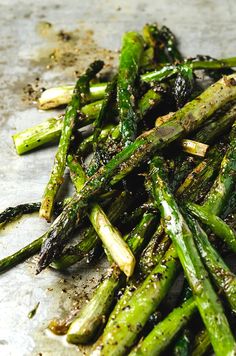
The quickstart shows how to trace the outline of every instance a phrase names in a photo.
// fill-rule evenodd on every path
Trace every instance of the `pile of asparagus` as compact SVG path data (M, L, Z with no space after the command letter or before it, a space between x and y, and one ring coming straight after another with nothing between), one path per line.
M0 260L0 271L4 272L38 252L37 274L49 266L58 270L64 270L85 258L95 261L105 254L110 266L88 303L84 305L77 316L62 331L55 323L50 326L53 331L67 333L67 342L77 344L93 344L90 355L158 355L163 353L177 355L203 355L212 347L216 355L235 355L236 277L224 260L236 253L236 236L233 225L236 208L236 103L236 75L232 68L236 66L236 57L218 60L207 56L185 59L178 50L175 37L168 28L150 24L144 26L142 33L126 32L123 37L117 74L108 82L99 82L97 75L103 67L103 61L94 61L79 78L74 86L64 86L45 90L39 100L39 108L45 110L67 104L65 113L57 118L52 118L13 136L16 151L20 155L55 141L59 141L52 171L41 202L26 204L7 209L0 214L0 227L23 214L39 211L40 216L53 223L45 234L12 255ZM184 274L183 290L173 310L166 310L165 301L177 277ZM59 202L55 200L67 168L76 191L72 197ZM202 77L211 78L212 84L205 89ZM71 244L75 229L79 241Z

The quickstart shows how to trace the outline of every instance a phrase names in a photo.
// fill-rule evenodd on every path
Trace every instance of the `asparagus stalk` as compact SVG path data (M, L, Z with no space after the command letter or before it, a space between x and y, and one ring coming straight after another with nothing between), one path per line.
M0 227L1 227L7 223L25 214L33 213L34 212L39 211L40 206L40 202L35 202L37 203L32 203L20 204L14 207L9 207L2 212L0 214Z
M209 152L207 157L196 166L187 176L183 182L176 191L176 196L180 197L181 200L186 200L197 201L203 198L210 187L209 182L211 186L213 180L214 180L219 168L224 153L217 144L217 146L212 148Z
M48 89L44 91L38 101L38 105L39 109L41 109L45 110L54 108L58 106L68 104L72 99L73 93L75 88L72 84L67 86L61 86ZM97 84L92 84L90 87L90 93L89 100L94 101L101 99L104 97L105 91L107 84L108 83L99 83Z
M72 133L77 115L78 110L80 110L84 102L89 94L89 82L101 69L103 65L103 61L96 61L89 66L84 75L81 76L77 81L72 99L70 103L67 107L63 123L62 131L57 152L55 158L54 165L50 177L49 181L46 186L40 209L39 215L49 221L51 220L53 209L55 197L61 184L63 180L63 176L66 164L66 157L69 147L71 139Z
M180 52L177 47L177 42L175 37L168 27L164 26L162 26L161 31L161 36L164 42L169 56L173 63L174 62L180 62L184 59L183 58Z
M66 249L63 253L58 259L54 260L50 267L60 270L64 270L83 259L90 251L98 245L100 241L96 232L92 226L86 230L83 240L76 245L72 248ZM132 203L132 198L123 191L114 201L109 209L107 214L109 221L113 224L117 223L118 220L130 206Z
M103 211L99 206L99 205L94 203L91 210L89 214L91 221L97 233L101 239L105 247L107 248L113 259L124 273L125 273L127 277L130 277L133 273L135 265L135 258L133 254L127 244L123 239L117 229L113 226L111 224Z
M62 115L57 118L50 118L35 126L22 131L13 135L13 139L16 150L19 155L23 154L47 143L52 142L60 138L61 132L63 126L63 122L64 116ZM97 101L92 103L85 105L81 108L81 117L82 118L78 117L78 122L79 126L83 125L84 126L90 123L95 119L96 119L100 111L102 105L102 101ZM78 131L82 133L82 128Z
M117 229L112 225L107 216L101 207L96 203L91 203L88 216L95 230L114 261L115 261L122 271L129 277L133 274L135 263L135 259L131 251L128 246L125 242ZM71 173L71 177L74 184L76 188L77 193L79 193L85 183L87 179L86 175L78 161L69 156L68 162Z
M111 325L106 327L98 344L94 348L90 355L122 355L126 354L135 341L138 334L142 329L151 315L163 299L175 279L179 266L176 253L174 247L171 245L165 255L163 260L154 268L152 272L135 292L131 296L127 305L120 311Z
M217 252L210 243L206 234L200 226L193 218L188 221L190 222L196 244L204 262L211 276L218 288L220 290L224 293L234 313L236 312L236 276L233 274Z
M4 226L6 224L20 217L25 214L30 214L39 211L41 203L42 202L35 202L33 203L28 203L20 204L14 207L9 207L0 213L0 228ZM61 211L64 205L69 202L70 198L68 198L63 201L65 202L56 202L55 205L55 212L57 216Z
M114 293L121 284L123 280L123 276L119 273L117 273L117 268L115 268L109 277L101 282L95 293L89 302L82 310L76 319L72 323L67 334L67 341L74 344L83 343L81 344L88 343L95 336L98 330L105 321L113 301ZM133 254L136 255L142 247L144 242L151 234L153 230L153 225L155 224L156 220L155 216L151 213L145 213L139 224L137 226L127 237L126 241Z
M234 105L229 109L228 109L226 113L224 113L219 117L215 118L214 116L213 119L210 123L208 121L193 137L193 139L197 141L205 143L210 144L218 137L223 134L226 130L230 128L236 119L236 105Z
M151 271L161 260L168 249L171 243L171 242L168 236L164 234L164 236L163 237L163 232L164 232L162 224L160 225L159 225L154 235L147 246L142 253L140 258L139 265L141 272L145 275L146 275L151 272Z
M154 49L154 59L160 63L166 63L168 62L168 58L166 53L165 52L165 44L161 41L160 31L157 25L158 24L152 23L154 24L146 24L143 28L142 34L146 44L147 45L149 49Z
M45 234L40 237L24 247L15 253L0 260L0 273L2 273L10 269L15 266L24 261L35 254L39 251L42 245L43 241L45 237Z
M190 298L179 307L174 309L164 320L157 324L154 328L129 354L130 356L141 355L160 355L165 349L172 341L175 337L178 331L179 331L187 324L196 308L196 304L194 298Z
M100 134L105 121L110 110L113 99L114 93L116 86L117 78L115 77L110 84L109 82L106 88L104 99L99 114L95 120L94 125L95 129L93 138L94 150L96 150L96 149L98 138Z
M117 96L118 108L120 120L120 129L123 141L126 146L136 138L137 124L137 114L135 111L135 102L134 104L135 94L133 88L137 77L140 65L140 61L143 53L144 44L142 38L138 33L134 32L128 32L124 34L122 41L122 47L119 62L117 85Z
M83 235L83 239L78 244L67 250L62 255L59 260L54 261L50 266L56 269L63 270L78 262L88 255L89 252L98 245L99 241L98 237L93 227L87 229ZM33 255L39 252L43 242L45 235L44 235L24 247L15 253L0 260L0 273L4 272L24 261ZM132 201L125 192L122 192L116 199L113 203L108 212L108 217L112 223L116 223L117 219L123 214L130 205Z
M236 121L231 131L230 138L230 144L225 156L224 157L221 164L220 172L211 189L209 193L206 198L206 200L203 205L205 209L209 210L212 214L219 215L223 211L225 206L226 206L232 191L235 187L236 179Z
M193 292L198 309L209 334L216 355L222 355L223 352L231 356L234 353L236 345L227 320L225 316L221 305L212 287L206 271L202 263L197 249L194 243L193 236L178 207L165 181L164 174L162 166L163 164L161 159L157 157L152 161L151 169L152 169L153 194L159 208L162 216L165 220L165 230L172 240L175 246L181 263L190 286Z
M94 337L101 326L105 323L107 315L109 311L114 300L115 293L119 286L121 281L120 276L120 270L114 267L110 276L105 279L99 286L96 290L91 300L84 306L80 312L79 316L73 321L67 333L67 340L69 343L78 344L78 343L82 344L87 343Z
M187 104L174 115L171 121L166 123L159 128L155 128L137 138L135 142L125 148L113 158L92 177L91 177L83 188L78 196L74 196L70 204L67 205L60 216L52 225L52 230L48 234L40 254L40 260L38 266L38 273L47 266L61 251L67 242L77 220L87 206L89 201L96 195L102 191L109 181L111 185L115 184L122 179L135 168L155 154L157 150L166 146L175 140L182 137L194 130L219 108L236 97L235 74L225 77L208 88L199 97Z
M225 223L222 219L217 216L213 214L207 209L203 206L196 204L188 202L187 204L186 202L186 207L191 214L199 219L214 232L214 234L223 240L228 246L232 251L236 252L236 235L232 228Z
M178 66L172 65L168 65L159 70L149 72L142 75L141 76L141 80L148 83L148 82L161 81L162 81L171 77L177 74L182 65L187 66L189 66L192 70L205 69L215 69L215 70L219 69L235 67L236 65L236 57L232 57L232 58L221 59L213 61L188 61L185 63L177 65Z
M50 118L35 126L13 135L13 139L16 150L19 155L23 154L49 142L55 141L59 138L61 134L62 122L62 118Z

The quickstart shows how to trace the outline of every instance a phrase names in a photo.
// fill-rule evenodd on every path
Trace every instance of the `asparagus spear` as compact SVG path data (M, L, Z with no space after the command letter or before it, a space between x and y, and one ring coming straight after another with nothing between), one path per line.
M129 277L133 274L135 263L135 259L131 251L128 246L125 242L117 229L112 225L107 216L101 207L96 203L91 203L88 216L95 230L114 261L115 261L123 272ZM74 184L76 188L77 194L81 190L87 179L86 175L77 159L69 156L68 162L71 173L71 177Z
M164 230L162 225L159 225L157 230L147 246L142 253L140 258L139 265L141 272L145 275L146 275L151 272L152 269L160 262L171 243L171 242L168 236L164 234L164 237L163 234Z
M233 230L226 224L216 215L220 215L224 210L226 206L229 199L231 192L235 189L236 175L236 124L234 124L231 132L230 139L230 144L228 149L222 161L221 166L220 172L213 185L203 205L201 206L191 203L187 203L186 205L188 209L192 214L196 216L204 223L209 226L216 235L223 239L234 252L236 251L236 236Z
M90 250L96 247L100 241L93 227L90 227L85 233L83 240L76 245L71 248L65 250L62 255L51 264L52 267L59 270L64 270L71 266L82 259L88 254ZM126 192L122 192L114 201L109 209L107 214L109 221L113 224L117 223L118 219L122 216L127 209L129 209L133 201L129 195L128 196Z
M61 132L63 125L63 120L65 116L61 115L57 118L50 118L35 126L22 131L13 135L13 139L16 150L19 155L23 154L47 143L52 142L60 138ZM102 100L96 101L89 104L85 105L81 108L81 115L78 119L78 126L84 126L90 123L95 119L96 119L100 111L102 104ZM82 133L82 128L78 131Z
M137 124L137 114L135 111L135 94L133 89L135 81L136 81L139 69L141 56L142 56L144 46L142 38L138 33L134 32L128 32L124 34L122 41L122 47L119 62L117 85L117 98L120 121L120 129L123 141L126 146L136 138Z
M41 203L39 202L35 202L37 203L32 203L20 204L14 207L9 207L2 212L0 214L0 227L1 227L7 223L10 222L16 218L17 218L25 214L33 213L34 212L39 211L40 205Z
M223 211L225 206L226 206L231 193L235 187L236 179L236 121L232 128L230 136L230 144L225 156L224 157L221 164L220 172L211 189L209 193L206 198L206 200L203 205L205 209L208 209L212 214L219 215Z
M94 125L95 128L94 133L93 140L94 150L96 150L98 138L100 134L105 121L110 110L116 86L117 78L115 77L107 86L105 92L104 100L103 101L99 114L95 120Z
M210 144L218 137L223 134L226 130L230 128L234 122L236 118L236 105L234 105L225 112L227 113L223 113L220 117L215 118L214 116L213 119L210 123L208 121L193 137L193 139L197 141L205 143Z
M232 57L232 58L221 59L213 61L188 61L182 65L187 66L189 66L192 70L203 69L220 69L234 67L236 66L236 57ZM169 65L168 65L159 70L154 71L141 75L141 80L145 82L147 82L162 81L171 77L177 74L182 64L177 65L179 66Z
M205 197L206 192L208 192L213 180L214 180L219 168L224 153L219 145L215 146L209 152L207 157L196 166L187 176L183 182L176 191L176 195L182 200L198 201Z
M51 220L51 218L54 204L54 200L58 190L61 184L62 184L63 176L66 164L66 157L68 150L73 129L77 115L77 111L80 110L84 102L89 94L89 82L101 69L104 63L100 61L96 61L89 66L84 75L79 78L76 84L73 96L71 102L67 107L63 123L62 131L60 139L59 144L58 150L55 156L55 160L54 164L49 181L46 187L42 201L40 210L39 215L49 221Z
M223 220L214 214L213 214L207 209L203 206L196 204L188 202L186 205L187 210L194 216L201 220L201 221L213 231L215 235L222 239L228 246L232 251L236 252L236 235L232 228L226 224Z
M168 54L172 62L179 62L183 60L183 58L177 47L177 42L175 37L168 27L164 26L161 27L160 33L161 37L164 42L165 43Z
M196 309L196 304L194 298L190 298L181 305L181 306L173 310L164 320L157 324L154 328L129 354L130 356L141 355L160 355L165 349L172 341L176 335L176 333L182 329L188 322L192 316L193 313Z
M92 226L86 230L81 241L75 246L71 247L63 253L59 260L54 261L51 266L56 269L63 270L78 262L88 255L89 252L98 245L99 241L98 237L93 227ZM33 255L39 252L43 242L45 235L44 235L24 247L15 253L0 260L0 273L4 272L8 270L18 264L24 261ZM108 217L112 223L116 223L117 219L123 214L130 205L132 201L128 195L123 191L115 200L111 206L108 212Z
M91 338L95 336L101 325L105 323L107 315L110 309L113 302L115 293L119 286L121 281L120 276L120 272L119 268L113 267L111 275L104 279L104 280L99 286L96 290L91 300L84 306L80 312L79 316L73 321L67 333L67 340L69 343L80 344L88 343L91 339Z
M74 344L83 343L81 344L88 343L95 336L102 323L106 322L106 317L113 301L114 293L121 284L123 280L123 276L119 273L117 268L115 268L109 277L102 281L89 302L81 311L77 318L72 323L67 334L67 341ZM139 224L137 226L127 237L126 241L133 254L136 255L142 247L144 242L151 234L153 230L153 225L155 224L156 220L155 216L151 213L145 213Z
M93 205L90 213L89 213L91 221L97 233L101 239L105 247L107 248L113 259L118 265L123 272L129 277L133 274L134 269L135 265L135 258L130 249L116 228L112 226L108 219L98 204L93 203Z
M185 273L186 277L193 292L198 309L209 334L214 350L217 355L222 355L223 352L229 355L233 354L235 350L235 342L222 308L211 284L193 240L193 236L176 203L165 182L162 159L156 157L152 162L152 171L153 193L162 215L165 220L165 227L166 231L171 238L176 248L177 252Z
M236 97L235 74L224 78L214 84L207 89L197 98L187 104L174 115L171 121L166 123L159 128L155 128L137 138L135 142L125 148L113 158L111 159L109 163L101 168L85 185L78 196L74 196L70 204L65 207L62 213L59 217L52 225L52 230L48 234L41 251L38 267L38 273L49 264L61 251L67 242L77 220L87 206L89 201L103 190L109 181L111 185L115 184L122 179L136 167L151 157L157 150L166 146L170 143L194 130L219 108Z
M62 118L50 118L35 126L13 135L13 139L16 150L19 155L23 154L49 142L55 141L59 138L61 134L62 122Z
M157 24L153 23L154 24L146 24L143 28L143 35L145 42L149 48L155 49L154 50L154 55L155 53L154 59L160 63L166 63L168 62L168 58L166 53L165 52L165 45L162 41L162 40L159 28L158 28Z
M194 238L199 251L206 266L214 281L217 286L225 295L231 307L233 312L236 312L236 276L232 273L228 267L224 262L216 250L212 246L208 239L206 234L197 222L193 219L188 219L189 222L194 233Z
M25 214L30 214L39 211L41 203L42 202L37 202L33 203L28 203L20 204L14 207L9 207L0 213L0 228L6 224L20 217ZM64 205L68 202L69 202L69 198L68 198L63 201L65 202L56 202L55 205L55 211L56 215L59 215Z
M24 247L15 253L0 260L0 273L2 273L6 271L20 263L24 261L35 254L39 251L42 245L43 241L45 237L45 234L40 237Z
M38 105L39 109L41 109L45 110L54 108L61 105L67 104L71 101L75 87L70 85L66 86L61 86L48 89L44 91L38 101ZM99 83L97 84L92 84L90 87L90 93L89 100L94 101L101 99L104 97L105 91L107 84L108 83Z
M138 334L146 323L149 317L156 309L165 296L176 276L179 266L176 253L174 247L171 245L161 262L154 268L152 272L132 295L128 303L112 322L111 327L106 327L98 344L94 348L90 355L120 355L127 354L127 352L134 343Z

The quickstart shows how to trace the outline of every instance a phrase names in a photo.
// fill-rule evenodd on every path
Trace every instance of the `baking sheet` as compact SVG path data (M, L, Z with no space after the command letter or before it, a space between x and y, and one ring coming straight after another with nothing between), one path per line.
M157 21L170 27L180 40L180 47L185 55L208 54L214 57L234 56L236 47L235 1L205 0L155 1L111 1L107 0L93 1L44 1L13 1L0 0L0 26L1 30L0 55L0 188L0 210L12 205L40 200L50 172L56 147L50 146L20 157L16 155L10 135L40 122L44 119L58 114L58 111L48 112L40 112L32 102L40 88L45 88L64 83L73 83L75 79L75 71L81 72L90 61L96 58L105 59L107 66L105 70L109 71L116 61L122 33L127 30L140 30L146 22ZM84 264L75 269L72 274L62 274L48 269L35 277L35 257L25 263L0 276L0 355L7 356L49 355L53 356L82 354L84 350L66 344L64 338L51 336L45 329L52 318L66 315L67 311L78 307L88 298L105 268L105 264L101 264L98 269L88 267ZM34 214L23 218L0 232L0 258L4 257L42 234L49 225ZM28 319L28 313L40 301L37 313L33 319ZM60 194L70 195L70 188ZM64 37L65 33L70 35L69 41Z

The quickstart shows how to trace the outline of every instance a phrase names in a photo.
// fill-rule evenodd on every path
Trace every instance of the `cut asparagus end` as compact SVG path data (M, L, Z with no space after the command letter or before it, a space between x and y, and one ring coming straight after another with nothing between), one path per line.
M47 110L58 106L67 104L71 99L72 97L74 86L61 86L59 87L51 88L44 91L38 101L38 108L40 109Z
M21 155L38 147L42 145L57 139L60 137L62 125L62 120L59 116L59 118L50 118L44 121L38 125L25 129L25 130L15 134L12 136L15 147L18 154Z
M198 156L203 157L205 156L207 151L209 147L209 145L199 142L188 139L183 139L181 142L181 146L184 152L194 155Z
M53 198L51 196L47 196L43 198L39 212L39 216L46 219L48 221L46 222L51 222L52 212L53 214Z
M107 249L115 262L116 262L120 269L124 272L127 277L130 277L133 273L135 265L135 258L128 246L116 228L112 226L108 219L106 215L98 204L94 204L90 214L90 219L97 233L101 239L104 245Z
M58 107L58 106L67 104L71 101L73 93L74 87L73 85L67 85L65 86L54 87L44 91L38 101L38 108L44 110L52 109L53 108ZM104 97L105 91L107 84L108 83L98 83L100 84L95 84L90 86L90 99L93 101L101 99Z

